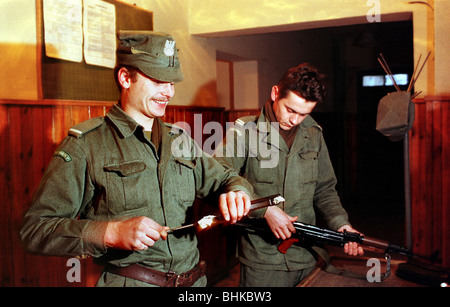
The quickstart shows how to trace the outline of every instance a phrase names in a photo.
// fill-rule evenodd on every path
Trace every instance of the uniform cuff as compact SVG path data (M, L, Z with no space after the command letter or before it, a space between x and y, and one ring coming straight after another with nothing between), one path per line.
M89 255L96 256L100 256L106 253L107 249L104 243L104 238L108 222L100 221L89 221L86 226L83 232L82 237L84 243L85 241L85 253Z

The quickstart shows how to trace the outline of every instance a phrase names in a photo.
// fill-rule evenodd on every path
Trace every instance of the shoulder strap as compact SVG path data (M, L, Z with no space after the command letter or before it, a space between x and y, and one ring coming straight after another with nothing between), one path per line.
M257 116L253 115L249 115L251 116L246 116L238 118L234 123L239 126L243 127L244 126L248 123L251 122L255 122L257 118Z
M187 132L184 129L179 126L172 123L163 122L163 125L169 128L171 136L172 135L178 135Z
M80 138L87 133L94 130L100 126L104 121L104 117L95 117L78 124L69 129L68 134L73 137Z

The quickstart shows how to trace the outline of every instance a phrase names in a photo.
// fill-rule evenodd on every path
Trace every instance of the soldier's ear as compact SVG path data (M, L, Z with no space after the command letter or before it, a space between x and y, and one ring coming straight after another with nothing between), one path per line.
M123 89L127 89L130 87L131 81L131 76L129 70L125 67L123 67L119 69L118 74L118 80Z
M278 85L276 85L272 87L271 96L272 101L276 101L278 99L279 95L279 89Z

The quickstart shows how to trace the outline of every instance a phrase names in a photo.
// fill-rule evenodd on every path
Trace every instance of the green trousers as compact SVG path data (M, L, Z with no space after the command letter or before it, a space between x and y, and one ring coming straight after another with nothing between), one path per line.
M313 270L315 266L301 270L293 271L289 271L267 270L257 269L241 264L240 275L240 286L243 287L295 287L302 280Z

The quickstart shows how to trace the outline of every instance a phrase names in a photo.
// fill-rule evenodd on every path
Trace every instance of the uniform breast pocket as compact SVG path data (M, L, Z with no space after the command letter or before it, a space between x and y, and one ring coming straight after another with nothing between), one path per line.
M147 171L147 166L143 161L137 160L129 161L105 165L104 170L106 174L107 182L108 208L113 214L119 214L126 211L138 209L148 205L148 191L152 188L151 183L151 174ZM154 188L158 188L157 184Z
M261 197L282 192L282 185L280 185L279 180L282 179L278 174L280 170L276 168L265 168L261 167L261 163L268 161L264 158L266 157L258 156L254 157L250 157L247 159L244 176L250 183L253 186L255 195L259 195Z
M308 183L316 182L318 179L318 152L314 151L307 151L305 152L301 152L299 153L300 161L300 182L305 184Z
M174 180L174 185L176 192L179 196L181 202L192 206L192 202L195 200L196 192L196 185L195 181L194 170L196 166L195 161L180 158L176 158L174 163L175 171L174 169L175 175L173 178Z

